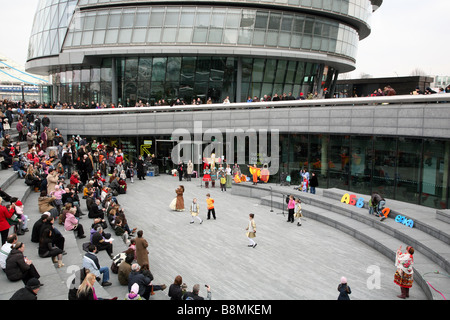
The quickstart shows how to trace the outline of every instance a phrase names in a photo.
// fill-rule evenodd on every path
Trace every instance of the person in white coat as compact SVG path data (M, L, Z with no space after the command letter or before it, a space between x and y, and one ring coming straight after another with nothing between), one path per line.
M247 229L246 227L247 232L246 234L250 244L247 246L255 248L257 244L254 240L254 239L256 236L256 224L254 219L254 215L255 214L251 213L249 215L249 221Z

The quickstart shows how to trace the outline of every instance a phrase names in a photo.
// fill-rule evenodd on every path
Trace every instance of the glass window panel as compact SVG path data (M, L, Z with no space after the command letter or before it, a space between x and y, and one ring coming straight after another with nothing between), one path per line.
M240 29L239 32L238 40L238 44L242 44L249 45L251 44L252 36L253 35L252 30L245 28L247 29Z
M93 30L94 28L96 17L94 16L88 16L85 18L84 29L85 30Z
M291 37L291 42L290 47L296 49L301 47L301 40L302 38L300 34L292 34Z
M81 45L90 45L92 44L92 40L93 32L91 31L87 31L83 32L82 40L81 41Z
M322 39L320 47L321 52L322 51L328 51L329 42L330 41L326 39Z
M179 81L180 77L181 59L180 57L169 57L167 61L166 81Z
M261 90L261 94L262 96L266 95L269 96L273 96L273 84L271 83L263 83L262 86Z
M147 42L157 43L161 42L160 41L162 30L161 28L150 28L148 31L147 38Z
M209 31L208 42L211 43L221 43L222 39L222 29L211 28Z
M136 27L146 27L148 26L149 16L150 16L149 11L143 12L138 11L136 14L135 28Z
M121 29L119 33L119 38L118 42L121 43L130 43L131 41L131 35L133 30L131 29Z
M211 66L210 62L211 62L209 57L198 57L197 61L196 72L196 76L195 81L209 81L209 77Z
M301 48L306 49L311 49L312 43L312 37L310 36L304 35L302 39L302 41Z
M208 29L204 28L195 28L193 38L193 42L196 43L206 43L207 33Z
M376 191L385 197L394 196L394 184L396 163L397 147L395 138L387 137L377 137L374 141L374 155L373 178L373 191Z
M72 82L74 83L76 83L80 82L81 77L81 73L80 70L76 69L72 71Z
M163 57L155 57L154 59L153 57L152 76L152 81L164 81L165 77L166 69L166 64L167 58Z
M263 81L266 82L274 82L275 76L276 67L277 61L273 59L267 59L266 62Z
M252 82L262 82L263 79L264 69L265 60L263 59L255 59L254 62L253 67L252 78Z
M305 34L311 34L313 33L314 25L314 20L307 18L305 22L304 31Z
M450 143L447 141L443 141L431 139L426 139L423 144L422 169L422 186L420 204L430 207L442 209L446 208L448 191L447 188L448 182L446 183L449 172L448 171L449 166L448 162L450 157Z
M314 36L312 43L312 47L310 47L314 50L319 50L321 46L321 38L316 36L315 38Z
M251 58L242 58L242 82L251 82L252 69L253 67Z
M253 27L255 23L256 13L255 11L247 10L243 10L243 12L240 21L240 27L243 28L249 27Z
M95 44L102 44L104 43L105 35L106 31L104 30L100 30L98 31L94 31L92 43Z
M266 45L269 46L277 46L278 42L278 32L268 32L267 34L266 41Z
M196 58L194 57L183 57L182 61L182 65L180 73L181 73L181 83L185 84L188 83L194 83L195 70L196 66Z
M138 69L138 58L128 58L126 59L125 70L125 80L128 81L136 80L137 79Z
M293 16L289 15L283 15L281 26L281 30L284 31L291 31L293 23Z
M122 16L122 20L121 27L126 28L132 28L134 25L134 16L135 16L134 12L132 13L124 13Z
M287 65L287 61L285 60L279 60L277 64L276 70L275 81L277 83L284 83Z
M192 38L193 30L192 28L180 28L178 31L177 42L184 43L190 43Z
M176 37L177 29L175 28L164 28L163 31L164 32L161 43L162 42L167 43L173 43L176 41Z
M396 187L395 198L398 200L413 203L418 203L419 199L420 175L422 144L422 140L418 139L400 138L398 140L397 171L396 176Z
M109 44L113 44L117 42L118 32L117 28L116 30L112 29L114 30L107 30L106 33L105 39L105 43Z
M146 37L147 29L134 29L132 38L132 42L135 43L142 43L146 41Z
M111 28L116 28L120 27L121 14L112 14L109 16L109 20L108 27Z
M253 45L264 45L265 43L265 37L266 33L265 31L261 31L255 30L253 34Z
M152 69L152 58L149 58L141 57L139 60L138 75L138 79L139 81L143 81L150 80L151 73Z
M106 29L107 25L108 17L108 15L104 14L98 14L96 18L95 27L97 29Z
M351 165L350 169L351 173L350 180L350 190L360 193L367 194L371 194L372 161L373 163L373 138L369 136L352 136L351 153Z
M110 82L112 78L111 74L111 70L112 60L109 58L105 58L102 62L102 66L100 76L101 74L101 81L103 81Z
M203 12L199 10L197 13L196 20L196 26L200 26L207 27L210 25L210 17L211 13L209 11L205 12Z
M262 84L260 83L251 83L251 95L254 99L254 97L261 98L261 88Z
M275 13L271 12L273 13L270 13L269 22L268 26L269 30L278 30L280 29L281 19L281 14Z
M89 82L90 80L90 69L82 69L80 72L80 81L83 82Z
M268 18L268 13L266 12L262 12L258 11L256 15L255 26L255 28L265 29L267 28Z
M350 136L337 136L331 135L329 142L329 152L328 157L329 169L328 167L329 175L329 186L332 188L337 188L345 190L349 190L348 183L349 185L350 165L350 161L351 157L350 152Z
M289 61L287 65L285 80L286 83L290 83L290 84L294 83L295 76L297 68L297 62L295 61Z
M303 17L298 16L294 16L293 31L299 33L303 33L304 29L304 25L305 21Z
M227 14L226 27L231 28L238 28L240 24L240 14L230 13L230 12Z
M164 9L158 8L153 8L152 11L150 19L150 26L159 27L161 27L163 23L164 13Z
M100 80L100 68L92 68L90 71L90 81L93 82L99 82Z
M73 36L72 45L73 46L79 46L81 42L81 40L82 32L74 32Z
M238 30L236 29L232 29L230 30L226 30L226 32L224 32L224 38L223 42L225 43L232 44L236 44L238 40Z
M180 20L180 26L183 26L192 27L194 23L195 13L196 12L192 11L182 10Z
M166 26L178 26L179 14L179 9L168 9L166 13L164 24Z
M211 27L223 28L224 27L225 19L225 14L222 12L213 12L211 22Z
M281 47L289 47L291 42L291 35L292 34L288 33L281 32L279 35L278 41L278 45Z

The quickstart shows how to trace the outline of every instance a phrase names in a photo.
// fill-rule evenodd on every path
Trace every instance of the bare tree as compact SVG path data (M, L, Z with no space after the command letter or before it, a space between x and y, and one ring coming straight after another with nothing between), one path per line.
M419 68L415 68L410 74L412 76L426 76L425 70L424 72L423 70Z

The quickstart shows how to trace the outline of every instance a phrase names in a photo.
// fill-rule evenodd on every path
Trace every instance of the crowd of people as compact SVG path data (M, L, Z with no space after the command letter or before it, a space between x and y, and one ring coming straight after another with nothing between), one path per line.
M145 239L143 230L131 226L119 201L119 195L127 193L127 181L134 182L133 178L145 179L145 162L140 156L135 164L131 161L126 161L126 156L121 150L96 141L89 142L80 136L73 136L66 142L61 132L52 126L48 117L17 111L17 116L7 123L15 124L19 134L19 141L11 141L9 132L5 132L2 147L6 152L2 163L5 169L12 168L34 191L39 193L38 208L41 215L31 228L31 242L36 244L39 257L43 259L51 258L57 268L64 268L65 238L59 229L63 228L67 231L73 231L78 239L88 238L83 246L86 252L82 258L80 271L68 293L69 300L100 299L93 288L96 281L105 287L110 286L111 272L117 275L120 284L127 287L127 292L123 299L128 300L150 299L153 292L166 289L166 284L154 284L154 277L149 268L148 243ZM41 286L39 273L32 261L26 258L25 249L30 250L20 238L29 232L28 217L21 200L0 190L0 201L10 202L0 206L0 223L2 246L0 253L0 263L9 281L23 281L25 286L13 295L10 299L35 299ZM175 300L202 300L197 283L189 293L179 274L170 286L168 296ZM297 219L297 225L301 226L301 201L291 196L288 202L288 223ZM219 165L217 176L224 191L236 169ZM314 192L318 183L314 173L311 178L306 171L301 171L302 191ZM256 248L255 236L256 230L254 215L250 213L247 234L250 247ZM114 254L112 234L121 238L128 249L123 252ZM179 176L191 180L192 166L178 168ZM196 216L199 221L197 199L190 204L191 224ZM214 200L207 194L208 220L211 213L215 220ZM104 250L111 260L106 262L97 254ZM337 289L343 294L350 294L348 286L341 286ZM90 219L89 230L84 229L85 224L79 221L84 218ZM28 151L21 150L21 141L27 141ZM81 203L84 199L88 212L83 212ZM211 299L211 291L208 285L206 299ZM412 286L412 278L407 278L408 284ZM11 226L15 229L13 234L9 234ZM408 292L402 289L402 298ZM403 273L395 277L401 278Z
M136 162L136 168L132 162L125 161L126 155L120 150L95 141L89 142L79 136L73 136L66 142L57 128L52 128L50 120L45 116L37 122L38 116L18 112L10 123L20 123L25 128L17 141L3 139L4 149L9 150L11 161L4 169L13 167L25 184L39 194L38 203L39 217L32 227L28 228L29 217L25 214L28 210L24 209L21 200L0 189L0 200L8 203L0 206L0 223L2 246L0 252L1 266L9 281L23 281L24 287L14 294L10 299L37 299L37 294L41 286L39 272L32 261L26 258L26 250L34 250L26 246L20 237L31 236L31 242L36 244L37 255L43 259L51 258L57 268L64 268L65 244L66 240L62 230L73 231L75 236L83 241L82 246L85 251L76 283L69 291L68 298L77 300L90 299L102 299L95 294L94 284L97 280L103 287L110 286L110 271L116 273L120 284L127 287L126 300L141 298L148 300L155 291L165 289L166 285L155 285L149 267L148 244L143 235L143 231L131 226L119 201L119 195L126 193L128 181L134 182L133 178L136 174L140 180L145 179L145 163L141 156ZM112 235L121 238L128 249L124 252L114 253ZM101 251L105 251L111 260L106 262L97 254ZM27 141L28 151L21 150L21 141ZM30 135L38 138L28 143L26 137ZM82 201L85 201L87 212L82 208ZM50 131L56 134L47 137ZM83 218L91 221L82 223ZM9 234L12 226L13 233Z

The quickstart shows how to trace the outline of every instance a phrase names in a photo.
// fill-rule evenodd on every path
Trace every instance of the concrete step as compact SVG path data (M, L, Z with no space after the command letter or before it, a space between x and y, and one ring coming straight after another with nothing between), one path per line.
M307 225L307 219L313 219L340 230L345 233L351 235L355 238L385 255L391 259L394 263L396 251L401 244L403 248L412 243L406 242L401 242L393 236L372 226L378 223L386 225L393 225L398 224L392 219L381 222L372 216L365 219L372 222L372 224L359 221L351 217L337 213L326 208L317 207L313 205L302 204L302 212L305 218L302 225ZM443 297L426 283L427 279L423 276L432 274L433 280L430 279L434 287L446 296L450 296L450 278L442 275L435 274L435 270L441 270L443 268L428 258L427 254L423 254L422 248L418 248L413 245L416 250L414 256L415 260L414 269L414 279L424 291L429 299L436 300L443 300ZM261 204L267 206L274 208L279 212L284 212L287 217L287 211L282 209L286 206L282 199L271 199L269 195L261 198Z

